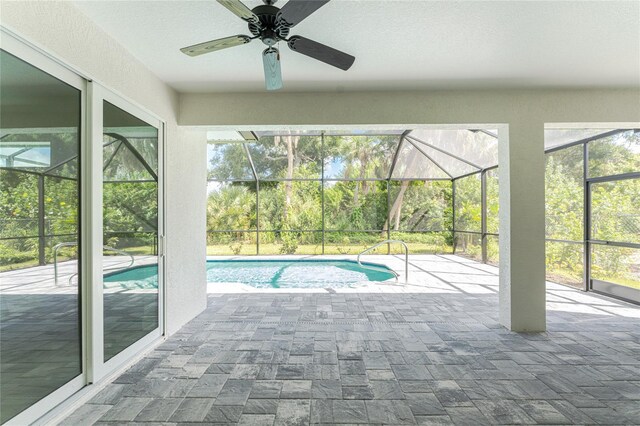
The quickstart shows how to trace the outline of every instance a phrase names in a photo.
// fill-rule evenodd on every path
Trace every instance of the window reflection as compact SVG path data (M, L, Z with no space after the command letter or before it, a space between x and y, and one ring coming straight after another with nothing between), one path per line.
M80 91L4 51L0 51L0 204L0 321L2 328L0 335L0 422L5 422L81 374L82 370L81 357L78 254L79 250L79 177Z

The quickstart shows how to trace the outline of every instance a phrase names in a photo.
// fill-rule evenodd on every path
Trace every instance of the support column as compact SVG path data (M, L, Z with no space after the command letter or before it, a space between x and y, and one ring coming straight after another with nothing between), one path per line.
M500 205L499 220L500 275L499 280L499 315L500 323L512 331L525 332L545 331L546 327L545 286L545 252L544 237L545 233L544 194L544 123L517 122L499 130L499 201Z

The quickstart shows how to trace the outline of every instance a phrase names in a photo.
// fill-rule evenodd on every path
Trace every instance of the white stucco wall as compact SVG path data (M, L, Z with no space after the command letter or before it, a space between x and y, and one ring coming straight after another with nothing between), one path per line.
M186 94L180 95L179 125L229 125L245 129L267 126L310 125L353 125L434 124L513 123L517 122L542 123L637 122L640 117L640 75L638 87L622 89L548 90L454 90L432 91L310 93L264 93Z
M167 333L172 334L206 307L205 249L205 216L206 138L199 139L197 134L181 131L176 124L178 104L178 94L161 81L123 47L116 42L69 2L59 1L48 2L36 1L3 1L0 7L0 23L7 28L61 61L155 115L166 122L166 224L167 246L166 315Z
M184 125L232 126L242 130L277 126L388 125L406 124L407 128L423 125L498 124L500 153L500 256L501 260L499 310L500 322L513 331L542 331L546 329L544 182L544 127L546 123L633 123L634 128L640 121L640 83L638 87L610 90L598 89L576 90L479 90L396 92L213 94L184 94L180 97L179 124Z

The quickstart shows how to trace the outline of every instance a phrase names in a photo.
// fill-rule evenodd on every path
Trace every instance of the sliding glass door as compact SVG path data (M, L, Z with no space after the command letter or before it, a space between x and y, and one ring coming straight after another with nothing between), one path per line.
M86 385L98 382L128 362L163 334L163 123L156 117L97 83L88 80L0 28L2 39L0 58L0 424L32 424Z
M159 150L158 138L159 129L105 100L103 104L103 246L104 362L109 360L159 327L159 277L158 258L159 224L159 184L158 180Z
M590 207L590 281L592 289L640 303L640 174L635 173L592 179L588 180Z
M0 341L0 424L12 419L17 423L23 423L15 416L65 387L71 393L83 386L82 292L83 272L79 266L81 237L79 208L81 200L80 185L80 148L84 81L78 77L52 66L44 70L30 64L5 50L0 50Z

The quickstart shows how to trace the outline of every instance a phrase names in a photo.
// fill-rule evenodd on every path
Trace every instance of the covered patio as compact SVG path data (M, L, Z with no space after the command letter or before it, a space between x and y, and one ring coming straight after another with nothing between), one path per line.
M640 349L640 310L637 306L547 282L547 333L511 333L498 323L498 268L454 255L413 255L410 262L410 284L397 284L392 281L346 289L286 290L217 287L210 282L207 309L110 384L63 422L70 425L112 422L229 423L262 425L333 424L570 424L580 423L621 424L637 422L640 396L640 362L636 355ZM371 261L385 263L402 275L404 268L403 256L372 256Z

